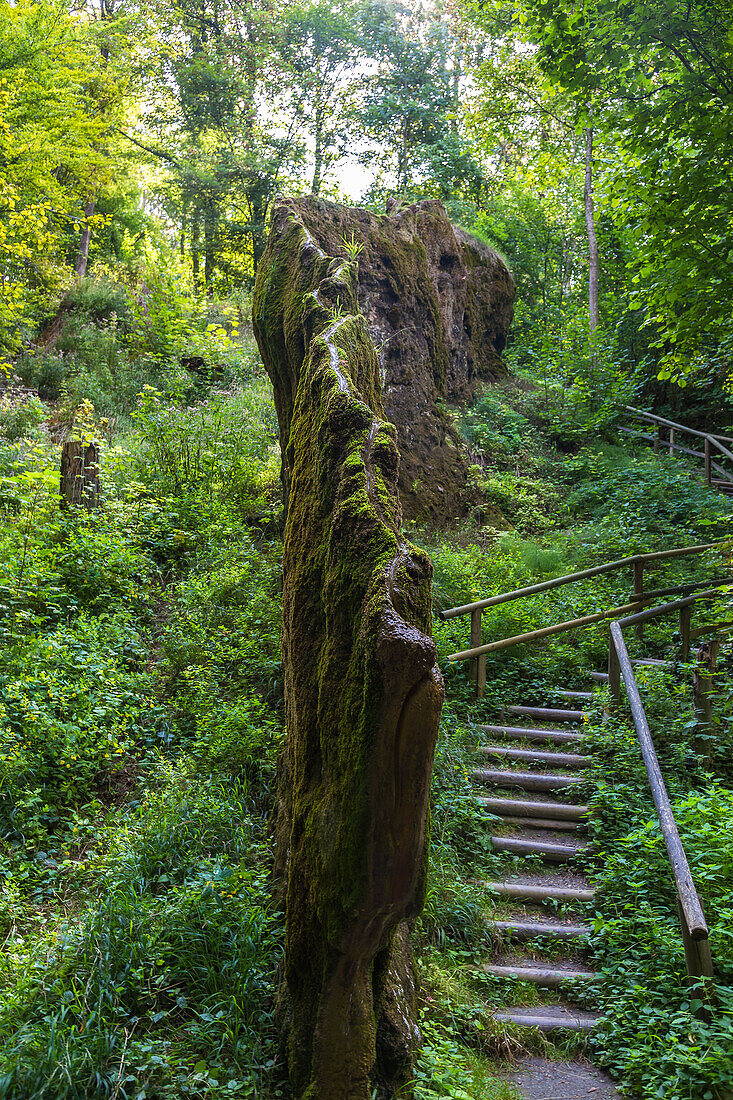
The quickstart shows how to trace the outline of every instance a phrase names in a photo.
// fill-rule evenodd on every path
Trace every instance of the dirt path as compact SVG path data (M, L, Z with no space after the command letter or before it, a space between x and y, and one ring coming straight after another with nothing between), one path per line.
M537 1057L530 1057L522 1060L508 1078L525 1100L623 1100L609 1075L591 1066L576 1062L571 1063L550 1061Z

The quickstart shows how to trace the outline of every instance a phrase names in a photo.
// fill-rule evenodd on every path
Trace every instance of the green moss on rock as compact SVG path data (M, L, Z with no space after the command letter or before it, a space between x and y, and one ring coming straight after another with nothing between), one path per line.
M282 1008L294 1095L329 1100L369 1100L375 1087L386 1097L409 1079L411 1054L417 1035L413 1012L397 1013L395 1004L414 1005L414 982L404 921L420 909L424 890L429 788L443 689L430 630L432 566L427 556L402 540L398 457L394 429L384 419L377 356L359 307L355 265L330 257L316 245L291 202L276 207L267 249L260 266L253 307L255 333L274 388L281 436L287 511L284 543L283 648L287 735L278 782L277 867L283 882L286 917L286 956Z
M467 506L467 467L459 439L444 408L448 403L469 400L478 382L495 380L506 372L500 356L513 315L514 282L502 259L488 247L452 225L442 204L430 199L381 215L308 196L286 201L287 209L305 228L313 243L331 257L346 256L345 241L356 241L361 247L356 263L349 261L351 271L358 265L358 286L352 286L378 355L386 416L396 425L402 460L398 480L404 516L439 524L460 514ZM331 304L341 292L338 272ZM305 276L311 275L310 259L306 258Z

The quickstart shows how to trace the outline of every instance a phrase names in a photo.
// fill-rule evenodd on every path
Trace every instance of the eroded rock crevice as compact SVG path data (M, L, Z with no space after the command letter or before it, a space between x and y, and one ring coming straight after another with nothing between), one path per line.
M332 256L300 214L299 203L287 201L275 208L269 243L258 274L253 313L256 336L273 385L280 426L287 507L284 542L283 651L287 737L278 779L277 870L283 885L286 915L286 955L281 1007L286 1029L291 1078L296 1096L333 1100L368 1100L375 1088L385 1098L409 1080L412 1054L417 1038L415 980L404 922L420 910L424 889L429 788L443 689L430 630L432 565L426 555L403 540L398 485L400 464L395 431L384 415L377 354L360 308L357 264Z

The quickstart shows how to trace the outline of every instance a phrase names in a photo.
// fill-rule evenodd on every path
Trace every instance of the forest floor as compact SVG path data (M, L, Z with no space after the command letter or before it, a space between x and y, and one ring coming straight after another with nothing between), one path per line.
M0 927L5 945L0 971L0 1097L14 1100L287 1098L289 1092L274 1019L274 989L282 951L282 923L267 886L272 850L268 826L283 719L279 657L281 559L277 429L270 391L252 348L213 383L175 371L175 381L114 351L106 328L84 321L84 352L25 361L22 391L0 405ZM684 462L632 449L595 431L560 440L537 395L510 387L488 388L459 420L474 462L468 514L449 532L410 531L433 557L435 608L443 608L630 553L720 537L730 530L731 505L704 487ZM490 699L476 703L466 669L448 664L445 656L465 646L466 622L436 620L434 631L449 692L435 762L431 867L425 911L414 932L425 997L415 1091L419 1100L508 1100L532 1085L504 1067L542 1056L558 1066L574 1053L492 1021L507 995L498 981L479 971L495 901L475 884L514 867L513 857L494 853L472 785L477 726L521 695L546 698L556 684L581 688L583 669L604 667L603 629L532 651L522 648L489 659ZM665 1100L701 1100L732 1084L733 992L720 981L721 1016L705 1025L681 979L685 965L645 777L627 720L604 721L601 695L589 709L586 735L595 748L596 852L586 864L605 884L589 947L601 980L582 997L590 1009L604 1005L605 1021L585 1050L632 1094L650 1100L666 1087ZM644 684L665 773L714 933L714 952L724 978L733 968L726 928L733 922L730 678L725 657L717 692L712 774L690 748L691 700L684 674L649 672ZM59 512L57 427L64 401L44 396L64 378L109 421L101 425L104 507L94 516ZM598 578L581 590L560 589L486 615L487 637L516 633L619 601L629 582ZM650 628L648 642L664 652L670 638ZM659 582L679 583L680 567L668 567Z

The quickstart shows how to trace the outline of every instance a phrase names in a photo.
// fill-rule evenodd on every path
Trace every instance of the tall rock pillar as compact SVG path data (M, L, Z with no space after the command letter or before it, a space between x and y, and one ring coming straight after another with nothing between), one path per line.
M284 541L283 648L287 736L278 779L277 865L284 887L286 918L285 972L282 999L294 1096L320 1100L369 1100L375 1088L386 1098L409 1079L412 1050L417 1040L414 979L405 921L420 910L424 890L430 778L444 690L430 633L432 565L426 555L403 540L397 487L399 460L394 429L383 416L377 356L358 306L356 265L327 255L313 240L292 202L277 205L267 248L259 267L253 310L254 331L273 385L280 428L287 513Z

